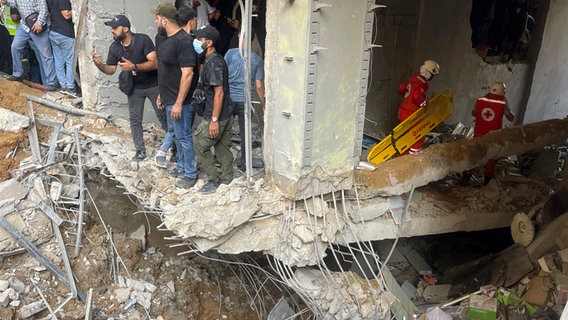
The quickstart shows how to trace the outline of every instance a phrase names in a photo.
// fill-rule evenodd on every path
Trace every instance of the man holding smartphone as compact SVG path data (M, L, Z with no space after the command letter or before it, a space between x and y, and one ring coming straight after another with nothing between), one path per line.
M142 123L144 111L145 98L149 99L164 131L167 131L167 126L165 110L158 108L157 101L158 94L157 77L157 57L155 47L150 37L145 34L131 32L131 25L129 19L123 15L118 15L104 23L111 28L114 41L109 48L106 64L102 62L102 56L92 51L91 56L96 67L108 76L114 74L118 66L122 71L131 73L133 81L133 90L128 96L130 126L136 152L132 160L139 161L144 160L147 156L143 138L143 130Z

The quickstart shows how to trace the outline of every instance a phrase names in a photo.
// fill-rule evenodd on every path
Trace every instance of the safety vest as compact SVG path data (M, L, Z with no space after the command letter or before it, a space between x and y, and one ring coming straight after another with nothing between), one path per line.
M3 21L4 19L4 25L7 29L9 32L11 36L14 36L16 34L16 30L18 26L19 23L14 22L11 18L11 8L7 6L7 10L4 10L4 16Z
M504 114L507 107L507 101L504 96L488 93L488 94L477 99L475 106L475 118L474 137L480 137L492 131L497 130L502 128L502 123Z

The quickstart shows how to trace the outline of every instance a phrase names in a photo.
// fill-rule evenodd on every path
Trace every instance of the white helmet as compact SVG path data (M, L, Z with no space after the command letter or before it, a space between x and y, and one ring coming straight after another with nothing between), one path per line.
M423 68L429 72L433 75L438 75L439 73L440 68L438 63L432 60L426 60L421 67L422 68Z
M504 83L502 82L495 82L491 87L489 91L489 93L493 93L492 94L504 96L505 94L506 87Z

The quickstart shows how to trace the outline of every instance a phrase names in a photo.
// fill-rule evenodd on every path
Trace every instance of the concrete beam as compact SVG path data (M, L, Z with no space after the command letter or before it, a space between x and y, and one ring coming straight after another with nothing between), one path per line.
M367 192L382 195L398 195L408 192L414 187L418 187L443 178L452 172L459 172L482 165L488 160L523 153L550 145L564 143L568 138L568 118L549 120L495 131L483 137L470 140L463 140L450 143L432 146L415 155L409 155L393 159L378 165L376 171L356 171L356 183L367 186Z
M311 0L307 1L267 1L267 16L272 17L267 22L266 57L266 105L264 143L264 155L267 171L267 179L274 183L288 199L301 199L338 190L352 188L352 173L360 155L368 77L369 60L373 14L371 6L375 1L363 0L352 1L330 0L324 2Z

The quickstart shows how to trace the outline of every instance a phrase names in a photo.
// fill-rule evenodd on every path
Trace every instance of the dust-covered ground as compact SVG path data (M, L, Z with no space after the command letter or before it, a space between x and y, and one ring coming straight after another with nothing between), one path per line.
M4 187L0 192L2 215L20 232L23 240L39 251L34 253L23 249L21 244L5 232L0 232L0 319L20 319L28 316L35 319L50 318L53 313L58 319L84 319L88 309L95 319L257 319L265 317L275 303L267 292L274 289L250 268L245 273L238 260L223 263L224 257L212 253L206 257L187 252L188 246L169 247L176 243L163 239L173 235L158 230L154 215L139 211L135 199L124 198L124 209L119 205L97 205L97 201L88 198L105 198L109 196L99 189L109 189L119 195L122 191L114 186L107 188L113 182L92 172L87 175L87 187L93 189L87 196L79 255L75 256L78 207L71 205L68 210L57 210L57 215L64 220L58 228L63 242L58 241L57 232L48 216L37 207L38 191L49 183L39 174L20 183L11 177L23 160L31 155L27 131L17 133L1 132L0 139L0 181ZM43 93L19 83L0 79L0 107L28 116L27 101L21 97L22 93L42 97ZM81 122L57 111L34 103L33 107L36 118L56 118L60 121ZM84 130L104 130L128 138L130 133L109 123L102 129L88 125ZM65 265L67 257L76 281L78 297L68 297L73 295ZM37 132L41 143L48 141L53 129L38 125ZM64 102L65 97L50 92L50 97L58 97ZM255 287L256 279L264 285L259 288ZM88 301L90 289L93 298Z

